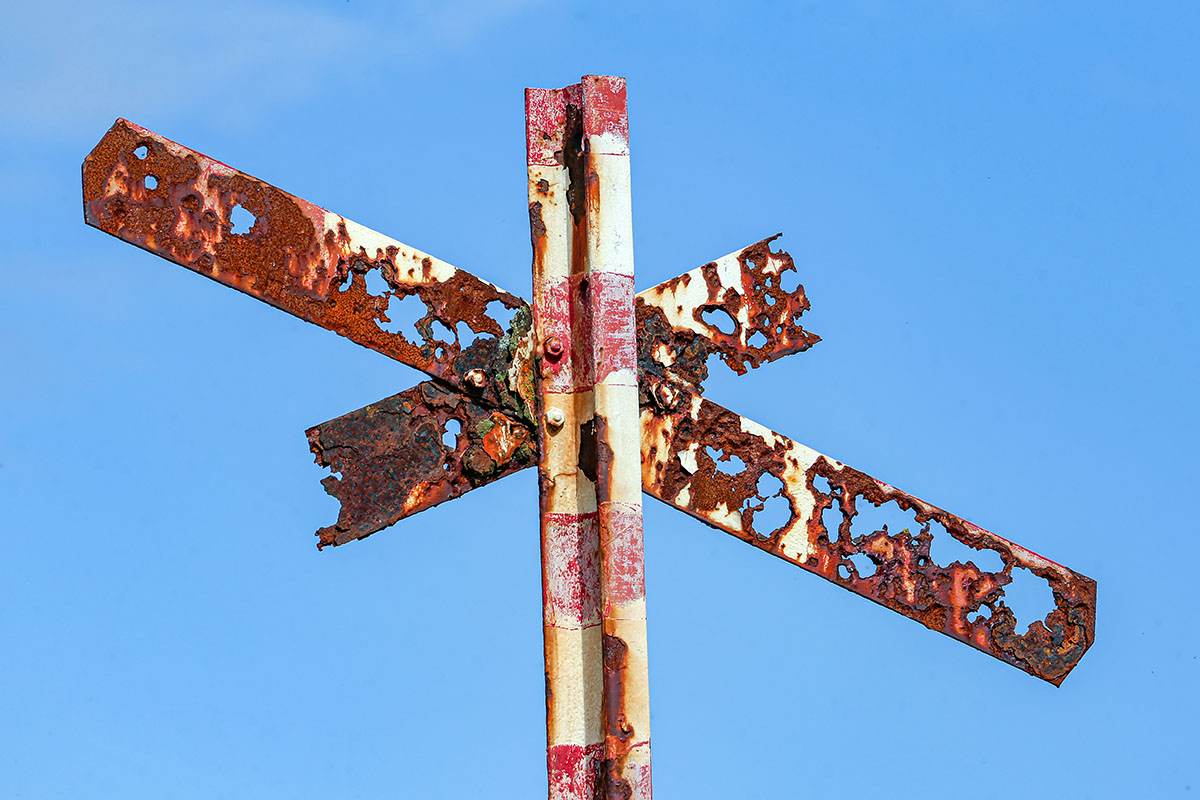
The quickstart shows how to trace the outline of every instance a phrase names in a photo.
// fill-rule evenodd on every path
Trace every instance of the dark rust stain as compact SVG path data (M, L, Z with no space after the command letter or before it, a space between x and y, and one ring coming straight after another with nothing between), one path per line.
M544 239L547 230L543 220L543 205L539 202L530 203L529 209L531 236L535 247L537 247L542 239Z
M566 116L563 149L555 154L558 160L567 168L568 176L567 201L576 226L582 223L586 211L584 178L586 159L587 141L584 135L582 109L569 102L566 106Z
M594 797L598 800L629 800L633 795L632 785L622 776L622 766L619 760L611 758L606 758L597 762L596 767L596 778L594 784Z
M624 676L628 659L628 646L624 640L615 635L604 633L602 639L603 689L603 721L606 740L606 752L610 755L599 763L596 787L597 795L608 800L626 799L632 796L632 786L623 776L629 748L635 732L626 717Z
M633 736L634 731L627 721L625 712L624 675L627 663L628 646L622 639L614 635L604 634L602 642L602 652L604 671L604 714L606 735L626 744Z
M318 464L342 476L331 475L322 481L328 493L342 502L338 523L318 530L319 546L338 545L368 536L408 516L536 463L530 428L519 419L480 406L462 394L429 380L404 392L310 429L306 434ZM452 446L442 442L451 421L457 421L460 428Z

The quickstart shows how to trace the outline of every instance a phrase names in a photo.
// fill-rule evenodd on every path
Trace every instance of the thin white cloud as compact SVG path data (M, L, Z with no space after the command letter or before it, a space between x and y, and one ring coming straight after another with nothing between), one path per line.
M537 0L469 0L390 7L385 21L337 11L338 3L322 8L276 3L177 3L124 0L102 3L74 3L52 0L15 6L0 34L0 60L6 80L0 84L0 103L29 135L51 135L74 122L112 116L113 109L157 118L190 108L209 106L227 116L253 117L269 104L291 101L312 92L314 105L336 108L336 100L329 98L329 78L348 80L378 68L384 60L426 66L472 45L494 27L528 10Z

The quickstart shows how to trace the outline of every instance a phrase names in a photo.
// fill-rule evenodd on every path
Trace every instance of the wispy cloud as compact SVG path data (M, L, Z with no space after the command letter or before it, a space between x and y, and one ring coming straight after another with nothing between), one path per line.
M309 8L298 4L213 2L202 4L119 0L101 3L50 2L15 5L0 36L0 60L7 78L0 86L0 102L32 134L51 135L63 125L110 114L114 107L154 118L207 104L227 115L253 116L266 105L292 101L311 91L315 103L331 102L317 94L317 86L332 77L347 79L379 67L383 60L428 66L471 46L489 30L536 4L536 0L458 0L436 4L397 4L369 15L339 9L339 4Z

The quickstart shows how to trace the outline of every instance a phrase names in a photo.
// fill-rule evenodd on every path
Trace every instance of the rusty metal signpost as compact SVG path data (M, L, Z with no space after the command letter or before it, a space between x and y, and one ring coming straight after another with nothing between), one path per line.
M529 211L534 254L532 305L474 276L122 119L118 120L83 162L83 201L88 224L427 373L431 380L307 431L317 462L333 471L322 484L342 505L337 523L318 530L319 546L344 544L523 468L537 466L540 491L549 796L555 800L652 797L641 497L643 492L769 553L1058 686L1094 641L1095 581L706 400L701 393L711 359L740 373L819 342L799 321L810 305L802 286L783 288L796 264L768 238L635 295L631 225L628 120L624 79L590 75L568 88L526 91ZM1055 608L1021 632L1004 594L1016 570L1027 570L1050 586ZM935 534L996 555L1003 566L989 572L969 560L938 565L930 555ZM868 530L855 519L866 506L889 506L912 515L913 528ZM405 302L418 308L414 334L398 326ZM249 230L236 234L231 217L239 207L255 217ZM787 508L782 525L762 521L768 502Z

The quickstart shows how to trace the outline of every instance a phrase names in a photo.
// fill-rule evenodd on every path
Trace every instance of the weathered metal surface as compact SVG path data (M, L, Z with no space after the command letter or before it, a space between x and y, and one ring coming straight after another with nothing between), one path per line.
M307 436L317 462L336 473L322 480L327 492L343 505L337 523L318 530L319 546L338 545L373 534L408 516L536 463L536 434L525 420L479 405L459 392L428 380L404 392L309 429Z
M572 282L574 242L583 235L568 198L571 177L564 158L568 96L573 114L577 114L580 94L578 85L564 89L526 89L529 212L533 253L533 308L535 336L541 354L536 375L544 423L539 429L540 452L539 471L547 741L548 797L552 800L596 800L597 774L604 755L603 739L599 545L595 485L580 467L581 437L594 412L589 363L587 307L580 300L578 280Z
M636 467L640 458L625 86L621 79L586 77L579 84L559 90L527 91L530 219L534 253L534 311L538 342L542 342L539 384L546 422L542 431L541 489L549 783L551 800L651 797L649 727L640 479Z
M602 795L609 800L650 800L652 795L650 727L640 461L631 199L626 86L623 78L586 75L582 80L582 170L571 170L571 187L584 198L584 269L580 288L590 321L590 362L594 370L594 417L586 435L594 438L593 449L601 577L604 757L601 766ZM591 466L582 462L589 455L581 452L581 469Z
M86 223L421 370L496 407L508 407L528 417L533 385L520 385L515 392L492 381L478 387L463 380L474 369L490 376L509 371L500 347L506 319L516 311L528 327L528 312L521 299L423 252L364 227L125 120L118 120L83 162L83 197ZM412 325L401 331L399 313L410 297L416 297ZM235 232L234 211L239 208L253 216L253 224L245 232Z
M688 395L673 412L644 406L642 450L643 486L647 493L759 548L1058 686L1093 642L1096 588L1093 580L697 396ZM1053 593L1054 609L1019 633L1018 621L1003 597L1016 569L1025 569L1045 582ZM1003 566L989 572L970 560L938 564L930 555L935 537L950 537L976 551L991 551ZM898 512L912 512L912 527L896 531L855 524L855 517L868 508L890 505ZM783 498L787 520L775 526L755 524L756 516L772 498Z
M709 356L716 356L739 373L789 354L805 351L821 339L800 326L800 317L810 306L803 287L799 285L794 261L788 253L771 249L775 235L637 294L638 358L644 381L650 376L697 389L707 376Z

